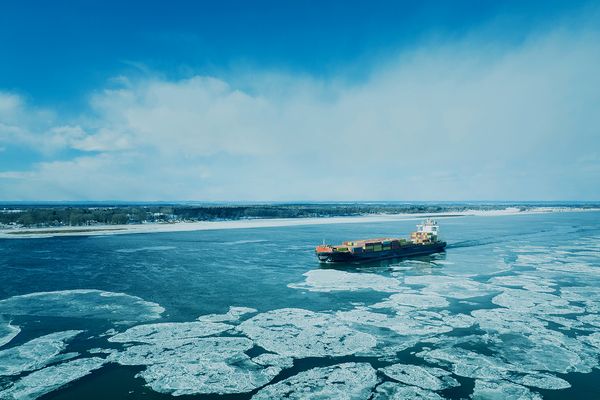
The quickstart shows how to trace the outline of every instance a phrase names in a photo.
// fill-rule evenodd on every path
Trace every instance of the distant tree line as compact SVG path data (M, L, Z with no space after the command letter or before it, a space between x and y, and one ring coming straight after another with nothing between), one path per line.
M0 224L30 227L104 225L166 222L232 220L254 218L296 218L350 216L387 213L449 213L475 209L486 210L505 208L507 205L489 204L403 204L332 203L328 204L286 204L195 206L185 205L152 205L104 206L100 207L80 206L24 206L0 207Z

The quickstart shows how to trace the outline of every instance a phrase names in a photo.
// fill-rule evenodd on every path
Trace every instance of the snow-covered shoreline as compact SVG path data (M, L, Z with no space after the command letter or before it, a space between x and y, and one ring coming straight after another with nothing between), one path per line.
M352 223L361 223L418 220L425 217L444 218L474 216L496 216L519 215L547 213L600 211L598 208L548 207L538 207L524 210L514 207L509 207L504 209L494 210L470 210L454 212L398 214L381 214L361 216L301 218L257 219L247 219L223 221L207 221L189 222L110 225L34 228L22 228L0 229L0 239L20 239L42 238L58 236L95 236L106 235L175 232L228 229L267 228L276 227L331 224Z

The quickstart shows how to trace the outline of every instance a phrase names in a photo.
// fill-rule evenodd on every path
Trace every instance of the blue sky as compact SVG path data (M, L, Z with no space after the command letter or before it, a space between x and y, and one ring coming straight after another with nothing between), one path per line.
M8 1L0 3L0 200L510 200L600 200L600 77L600 8L592 2L537 1L361 1L274 1L70 2Z

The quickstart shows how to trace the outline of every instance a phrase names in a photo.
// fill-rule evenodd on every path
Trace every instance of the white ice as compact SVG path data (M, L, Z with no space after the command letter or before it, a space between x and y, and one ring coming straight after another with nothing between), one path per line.
M472 311L471 314L475 319L482 330L502 334L511 334L518 333L533 334L546 327L547 323L539 320L533 315L528 313L518 312L505 308L495 308L493 309L481 309Z
M585 311L583 308L569 304L569 301L555 295L547 293L534 292L520 289L511 289L505 288L502 293L496 296L492 299L492 303L519 312L544 315L549 314L555 315L566 314L579 314Z
M516 377L510 377L509 379L513 382L526 386L549 390L557 390L566 389L572 386L568 382L563 379L557 377L546 373L539 373L535 374L529 374L524 376Z
M288 284L290 288L307 290L317 292L348 291L367 290L371 290L383 292L398 292L403 290L398 280L394 278L368 273L352 273L330 269L310 270L303 275L307 277L304 282Z
M491 346L503 360L513 365L515 371L529 373L537 371L544 371L560 373L578 372L588 373L599 364L597 352L580 341L556 331L545 329L540 329L535 334L527 335L507 335L502 338L502 343Z
M210 335L219 334L231 329L232 325L217 322L195 321L194 322L164 323L141 325L129 329L110 338L108 341L135 345L127 346L123 351L110 353L107 360L124 365L138 365L147 367L137 375L145 380L154 391L175 395L242 393L251 391L268 383L284 368L291 366L292 360L275 354L263 354L252 360L245 352L255 347L253 341L245 337L222 336L216 337Z
M7 388L0 392L0 399L7 400L33 400L61 387L84 376L101 367L106 362L101 358L82 358L51 366L41 369L23 377Z
M496 285L512 287L518 287L530 291L551 293L556 290L552 287L557 284L552 280L542 279L536 276L521 274L516 275L502 276L495 277L489 280L489 282Z
M434 313L430 314L420 311L413 311L409 313L391 315L356 309L350 311L338 312L336 315L342 320L349 323L353 323L389 329L400 335L410 336L417 335L431 335L449 332L454 329L443 322L442 315Z
M247 307L229 307L228 313L222 314L213 314L203 315L197 318L199 321L218 322L236 322L240 320L244 315L256 313L257 311L256 309Z
M329 399L344 400L365 399L369 398L371 391L378 381L375 370L368 363L346 363L327 367L315 368L301 372L291 377L259 390L251 399L256 400L286 399L290 400L311 399Z
M435 392L422 389L418 387L411 386L390 382L384 382L376 387L375 392L371 400L443 400L444 398Z
M580 321L591 326L598 328L600 328L600 315L596 314L586 314L588 315L579 316L576 318Z
M248 360L243 361L235 365L229 364L222 361L212 361L201 360L191 363L154 364L135 376L143 378L152 389L161 393L168 393L174 395L209 394L214 393L219 394L240 393L249 392L270 382L281 370L273 366L265 368Z
M159 318L164 311L160 305L146 301L138 297L125 294L87 289L79 289L77 290L69 290L49 292L40 292L10 297L0 301L0 314L9 315L27 315L57 317L72 317L102 319L118 321L145 321Z
M402 383L413 386L417 386L423 389L437 391L446 389L450 387L455 387L460 385L455 379L449 376L449 372L439 368L428 367L406 364L394 364L380 369L384 374L393 379Z
M341 322L336 316L330 314L313 312L308 310L291 308L286 308L259 314L241 323L238 328L241 332L252 339L259 346L271 352L296 358L338 356L349 355L372 348L377 342L375 337L369 334L358 331Z
M250 339L241 337L204 337L192 338L188 337L179 339L174 337L149 344L135 345L126 348L123 352L112 354L107 359L123 365L140 365L148 367L138 374L153 390L174 395L220 393L241 393L250 391L266 384L291 362L283 358L269 357L264 355L253 360L244 353L255 346Z
M108 359L123 365L144 365L163 364L192 363L202 361L223 361L232 362L249 358L243 353L253 347L253 342L247 338L239 337L206 337L202 338L166 339L155 343L129 346L124 351L111 354Z
M537 393L531 391L523 386L502 380L496 381L487 381L479 379L475 381L475 385L473 393L470 397L474 400L542 400L542 397Z
M492 285L477 282L464 277L460 278L442 275L422 275L418 276L406 276L404 282L408 285L422 285L421 293L428 294L432 294L444 297L460 299L466 299L483 296L490 295L498 291L498 289Z
M272 353L264 353L256 357L252 358L252 361L260 365L267 366L274 366L283 369L291 368L293 365L293 357L283 356Z
M125 343L129 342L154 343L176 339L180 340L185 339L216 335L231 329L233 325L215 322L193 321L193 322L160 323L140 325L135 326L113 336L108 339L111 342Z
M453 373L457 375L470 378L493 379L497 379L507 376L512 367L498 358L488 356L464 349L456 347L445 348L432 350L424 350L416 355L430 362L445 365L451 365Z
M19 334L21 330L19 326L12 325L10 321L5 321L0 315L0 347L1 347L7 344L15 337Z
M39 369L51 363L73 356L75 354L60 354L66 347L68 341L83 331L66 331L53 333L34 339L23 344L0 351L0 376L18 375L24 372Z
M600 332L595 332L587 336L579 336L578 339L579 340L583 342L600 350Z
M371 308L389 308L393 309L396 308L401 309L407 306L421 309L428 308L443 308L449 306L449 302L443 297L435 295L427 294L399 293L391 295L386 301L374 304Z

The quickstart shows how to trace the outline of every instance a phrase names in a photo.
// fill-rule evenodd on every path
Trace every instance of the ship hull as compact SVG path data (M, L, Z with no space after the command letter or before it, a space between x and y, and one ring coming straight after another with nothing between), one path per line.
M408 257L426 255L443 252L446 246L446 242L441 241L428 244L411 244L403 246L398 249L357 253L347 252L316 252L320 263L347 263L366 262L397 258L404 258Z

